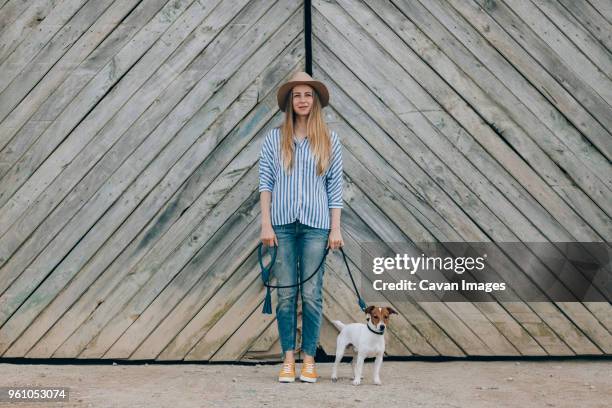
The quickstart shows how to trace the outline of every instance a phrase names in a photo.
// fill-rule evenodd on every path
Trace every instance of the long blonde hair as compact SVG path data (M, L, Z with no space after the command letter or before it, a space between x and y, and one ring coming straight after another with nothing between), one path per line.
M307 119L307 135L312 153L317 164L317 175L320 176L326 171L330 163L331 149L331 140L329 130L323 118L321 104L317 92L313 90L313 104ZM287 98L286 102L284 123L280 126L281 136L281 152L283 164L286 172L289 173L294 166L294 145L293 141L294 125L293 98L293 88Z

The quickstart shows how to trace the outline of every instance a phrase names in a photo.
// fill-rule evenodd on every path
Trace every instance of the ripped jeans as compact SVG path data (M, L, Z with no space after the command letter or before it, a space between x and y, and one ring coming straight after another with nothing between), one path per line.
M273 272L277 279L277 285L289 285L298 283L298 269L300 282L309 277L321 261L327 247L330 230L315 228L296 221L292 223L273 226L278 242L277 255ZM300 287L302 304L302 351L309 355L314 356L316 352L322 318L322 291L325 262L316 274ZM298 286L287 288L278 288L276 314L283 356L287 350L294 350L296 345Z

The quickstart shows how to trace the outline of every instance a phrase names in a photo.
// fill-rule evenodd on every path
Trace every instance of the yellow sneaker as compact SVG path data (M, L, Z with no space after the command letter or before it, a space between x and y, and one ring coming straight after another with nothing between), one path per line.
M295 363L283 363L278 378L279 382L294 382L295 380Z
M301 371L300 380L303 381L307 382L314 383L316 382L318 377L315 369L315 365L314 363L304 362L302 366Z

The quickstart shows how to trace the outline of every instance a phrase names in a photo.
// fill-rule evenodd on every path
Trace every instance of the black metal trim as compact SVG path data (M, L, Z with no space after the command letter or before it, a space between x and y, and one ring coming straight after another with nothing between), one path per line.
M304 23L305 57L305 72L312 76L312 45L311 30L312 26L311 17L311 0L304 0Z

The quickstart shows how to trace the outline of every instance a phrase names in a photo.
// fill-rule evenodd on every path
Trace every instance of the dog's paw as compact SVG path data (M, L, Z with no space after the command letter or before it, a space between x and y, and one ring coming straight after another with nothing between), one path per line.
M331 381L335 383L336 381L337 383L338 378L333 376L331 377Z
M374 379L373 382L376 385L382 385L381 381L378 377L378 379Z
M360 379L355 379L352 381L352 385L356 386L360 385L361 382Z

